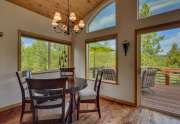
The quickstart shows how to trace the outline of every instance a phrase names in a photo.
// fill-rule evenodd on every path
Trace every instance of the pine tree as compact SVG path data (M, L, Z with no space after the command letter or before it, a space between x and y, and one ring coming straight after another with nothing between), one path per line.
M166 66L169 67L180 68L180 48L177 47L179 46L175 43L174 43L171 48L169 52L167 53Z

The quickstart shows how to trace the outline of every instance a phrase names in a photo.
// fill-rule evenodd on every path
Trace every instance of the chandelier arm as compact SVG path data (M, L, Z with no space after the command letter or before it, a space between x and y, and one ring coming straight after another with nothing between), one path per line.
M72 33L77 34L82 32L83 30L83 28L79 28L81 29L77 32L76 33L73 29L72 32Z
M55 29L53 30L57 33L62 33L62 30L59 30Z
M63 33L61 32L65 33L64 32L60 26L61 25L59 25L55 27L54 30L56 33Z
M68 36L70 33L70 19L69 21L70 15L70 4L69 0L68 1L68 10L67 23L67 32Z

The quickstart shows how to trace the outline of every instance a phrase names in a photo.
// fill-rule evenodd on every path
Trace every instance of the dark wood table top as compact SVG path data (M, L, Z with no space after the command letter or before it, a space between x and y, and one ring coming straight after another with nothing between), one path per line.
M67 87L66 89L66 93L72 93L77 92L87 87L88 83L87 85L87 80L83 78L68 78L67 82L66 86L67 84L66 88ZM46 78L42 77L44 78L35 77L31 77L31 79L56 79L56 77L52 78L44 77ZM48 91L49 93L49 90Z
M73 79L68 79L67 84L67 92L76 92L81 90L87 87L88 83L87 85L87 80L82 78L75 78Z

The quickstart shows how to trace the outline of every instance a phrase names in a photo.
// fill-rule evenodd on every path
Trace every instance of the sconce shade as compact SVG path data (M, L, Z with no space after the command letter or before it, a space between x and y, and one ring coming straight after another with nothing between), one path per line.
M125 41L123 44L123 47L124 51L126 57L127 55L127 54L129 46L129 42Z

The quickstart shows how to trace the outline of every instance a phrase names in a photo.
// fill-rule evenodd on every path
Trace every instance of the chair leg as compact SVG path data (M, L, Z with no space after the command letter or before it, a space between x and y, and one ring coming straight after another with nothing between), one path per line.
M101 117L100 106L99 99L97 99L97 108L99 116L100 119Z
M21 110L20 123L22 123L24 113L25 109L25 102L22 102Z
M77 120L79 120L79 116L80 108L80 99L78 97L77 106Z
M37 111L33 110L33 124L38 124L37 117L36 116L36 112Z

